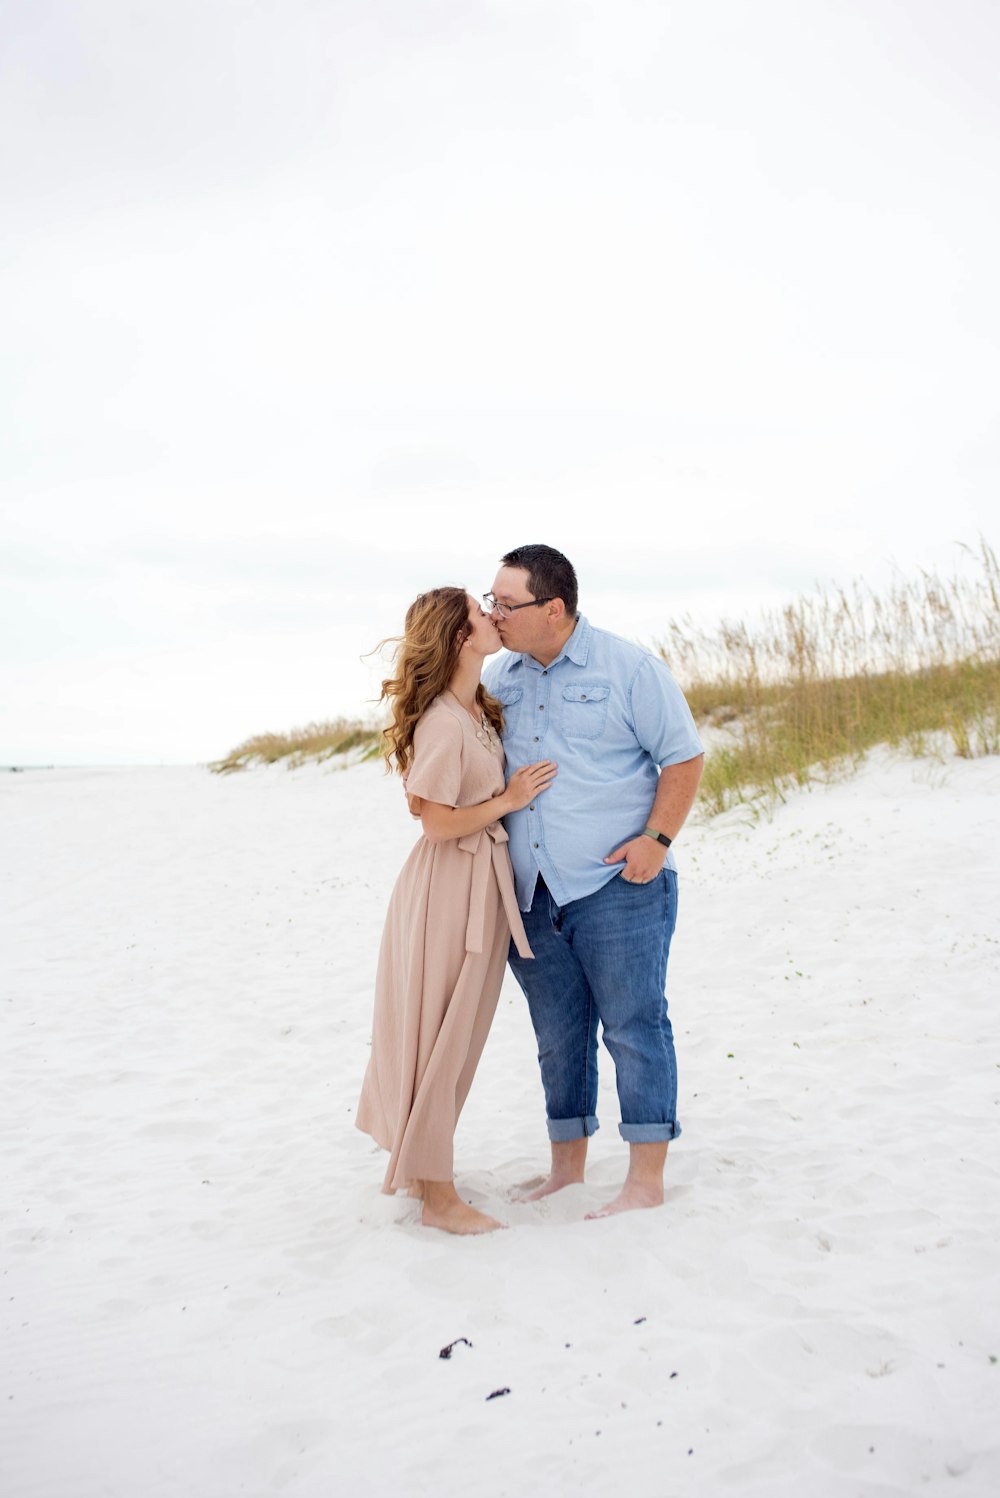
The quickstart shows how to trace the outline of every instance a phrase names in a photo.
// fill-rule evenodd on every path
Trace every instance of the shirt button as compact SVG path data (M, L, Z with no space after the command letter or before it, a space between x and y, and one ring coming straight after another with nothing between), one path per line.
M540 741L538 736L533 736L533 741L537 743Z
M539 707L539 711L544 711L544 705L540 703Z
M533 842L532 846L537 849L539 847L539 843L537 842Z
M534 803L530 803L528 809L534 811L535 807Z
M543 672L541 673L543 676L547 676L547 670L543 670Z

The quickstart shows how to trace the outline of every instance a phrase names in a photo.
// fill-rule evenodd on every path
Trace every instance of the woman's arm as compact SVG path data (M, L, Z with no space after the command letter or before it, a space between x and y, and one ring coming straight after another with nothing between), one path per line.
M557 772L555 762L541 761L521 768L513 774L504 792L484 802L469 807L457 808L413 796L408 797L411 813L420 817L425 838L434 844L464 837L481 830L504 815L522 808L551 784Z

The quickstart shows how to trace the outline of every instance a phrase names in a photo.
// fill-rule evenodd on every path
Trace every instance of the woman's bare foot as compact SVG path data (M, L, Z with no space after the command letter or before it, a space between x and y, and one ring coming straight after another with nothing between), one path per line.
M475 1209L460 1199L452 1182L428 1182L422 1183L424 1203L421 1219L423 1225L459 1235L473 1235L486 1233L503 1228L505 1224L490 1216Z
M459 1201L454 1205L443 1210L433 1210L425 1203L422 1213L421 1221L424 1226L433 1227L458 1235L472 1235L486 1233L503 1228L504 1224L486 1214L482 1213L465 1203Z

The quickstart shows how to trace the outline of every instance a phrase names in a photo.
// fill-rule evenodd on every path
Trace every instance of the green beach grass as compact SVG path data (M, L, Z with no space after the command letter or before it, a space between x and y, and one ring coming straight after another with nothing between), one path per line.
M213 773L228 774L255 766L268 765L283 761L288 769L294 769L308 762L320 762L338 757L373 758L380 753L382 734L380 726L358 720L338 719L315 723L283 733L266 732L252 737L239 744L221 759L210 762L208 767Z
M698 724L715 731L700 791L702 809L715 814L736 804L780 801L789 789L822 775L851 773L875 745L886 745L916 757L940 753L943 742L964 758L1000 752L1000 569L995 552L982 539L976 548L963 548L965 568L947 579L932 571L900 579L880 594L860 580L847 589L815 591L759 618L754 624L727 621L702 632L687 621L673 622L657 648L682 684Z
M706 631L687 619L671 620L655 647L682 685L696 720L710 741L700 795L701 810L712 815L736 805L766 806L814 778L852 772L875 745L886 745L916 757L941 753L942 743L964 758L1000 753L1000 563L983 538L975 547L962 547L964 569L949 578L925 570L878 593L860 579L846 589L819 589L749 623L724 620ZM380 754L381 730L375 723L340 718L284 733L263 733L247 740L208 767L219 774L282 761L290 768L339 757L344 764Z

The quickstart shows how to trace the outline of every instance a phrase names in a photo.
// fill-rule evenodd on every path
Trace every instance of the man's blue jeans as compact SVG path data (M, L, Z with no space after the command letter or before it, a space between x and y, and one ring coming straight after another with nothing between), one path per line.
M595 893L559 908L540 880L524 924L535 960L521 958L511 944L509 963L526 996L536 1036L551 1141L569 1141L588 1136L597 1130L597 1025L615 1062L623 1139L633 1143L669 1141L681 1133L676 1117L677 1077L673 1038L664 993L668 955L677 913L677 875L666 868L648 884L631 884L617 874Z

